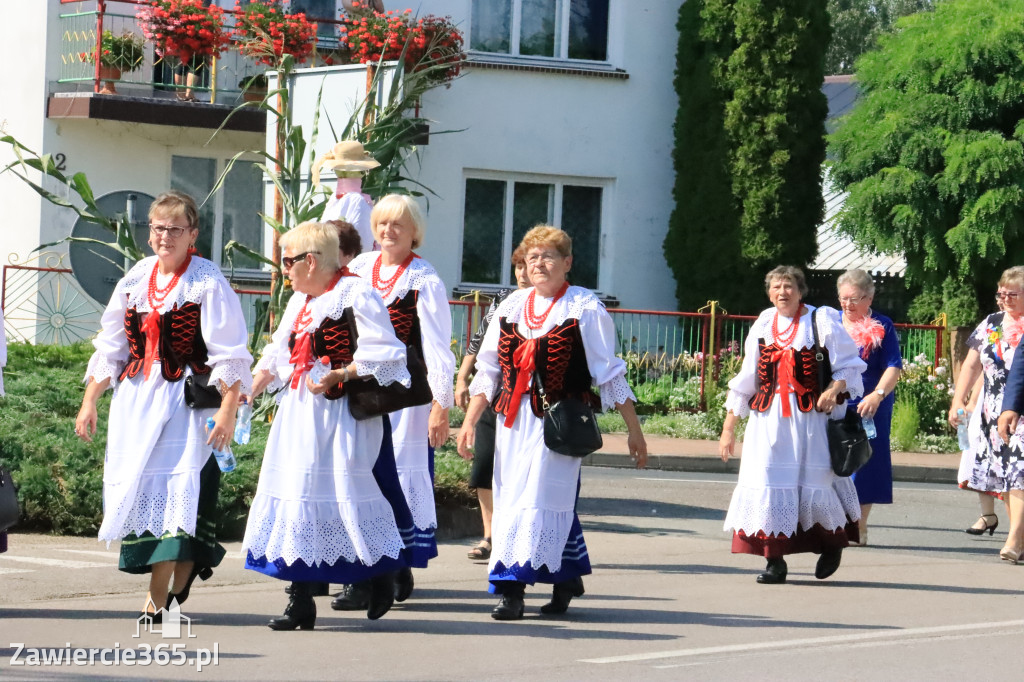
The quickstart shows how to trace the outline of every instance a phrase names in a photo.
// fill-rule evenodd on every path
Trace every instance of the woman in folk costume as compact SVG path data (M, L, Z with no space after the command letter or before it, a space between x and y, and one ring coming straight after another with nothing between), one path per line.
M867 366L833 310L815 316L819 340L831 364L832 380L822 391L819 386L818 363L815 359L812 308L801 301L808 290L801 270L782 265L768 273L764 283L773 307L761 313L751 328L744 345L744 359L739 373L730 382L726 403L727 415L718 447L723 461L734 453L736 423L749 414L738 480L725 521L725 529L733 531L732 552L758 555L767 559L767 569L757 577L757 582L767 584L785 583L788 570L784 555L805 552L820 553L815 572L816 579L825 579L836 571L849 540L857 541L860 510L856 489L850 479L837 477L832 471L825 420L845 416L845 399L862 395L861 374Z
M122 540L119 569L131 573L151 572L147 611L186 600L195 577L208 578L225 553L215 539L215 518L220 472L211 450L225 448L233 431L239 393L251 387L251 356L247 349L248 335L239 300L215 264L194 254L199 215L195 202L183 193L172 191L158 196L149 209L150 244L156 255L140 261L119 281L104 313L86 374L86 391L74 430L79 437L90 442L97 428L97 398L113 385L104 473L104 518L99 533L100 540ZM219 407L188 408L183 395L188 375L205 378L214 393L206 399ZM217 424L207 433L205 423L210 416Z
M437 556L435 535L436 519L433 490L433 451L448 438L448 412L453 403L453 378L455 371L455 357L450 348L452 323L446 288L433 266L411 251L420 246L424 238L425 220L416 202L409 196L391 194L380 199L371 214L372 230L382 251L362 254L351 262L350 269L371 283L387 304L396 336L424 359L433 400L430 404L404 409L390 414L394 452L401 485L413 514L414 536L407 541L409 567L424 568L430 558ZM414 589L411 568L404 568L396 579L396 601L404 601Z
M250 510L243 547L246 552L246 567L292 583L291 598L283 616L269 622L274 630L313 629L317 612L310 587L315 582L351 583L370 579L372 588L366 617L376 620L389 610L394 600L394 573L405 566L402 556L403 543L391 509L372 473L382 442L384 423L381 417L357 420L351 415L345 383L360 377L370 377L382 386L396 381L409 386L405 345L396 338L385 306L366 280L353 275L339 260L338 228L326 223L303 223L284 235L282 263L295 291L257 368L253 392L283 385L279 408L268 439L258 489Z
M498 414L493 481L493 546L489 568L490 591L502 595L491 616L499 621L523 618L525 585L538 582L553 584L552 600L540 609L543 614L564 614L572 598L584 594L582 576L592 572L576 508L582 459L556 453L545 445L540 380L547 401L553 404L564 397L575 397L595 407L618 408L627 425L629 452L639 468L646 465L647 447L634 407L635 398L625 380L626 364L615 355L616 334L613 322L598 298L590 290L569 285L566 278L572 265L571 238L561 229L540 225L527 232L522 243L531 287L514 292L500 305L480 347L476 362L477 373L470 387L471 401L458 440L460 455L468 458L475 443L475 426L490 401ZM592 389L600 388L600 398Z
M999 281L996 299L1002 310L988 316L978 326L967 341L968 351L958 377L948 417L951 426L956 427L961 417L959 411L965 409L965 396L980 374L984 375L984 386L974 418L972 448L964 453L964 457L973 460L967 474L962 480L960 487L1001 497L1005 503L1010 523L1007 539L999 554L1002 559L1015 564L1023 560L1024 548L1024 424L1018 426L1006 443L999 435L997 422L1003 406L1008 377L1012 367L1017 362L1016 352L1024 332L1024 266L1015 266L1004 271ZM995 523L986 525L994 531Z
M319 158L314 165L312 171L314 185L319 183L321 169L333 170L337 178L336 188L324 209L321 220L325 222L340 219L353 225L358 232L362 246L367 251L374 250L374 236L371 227L371 214L373 203L369 195L362 192L362 178L364 173L381 165L363 147L358 141L344 141L334 145L331 151Z

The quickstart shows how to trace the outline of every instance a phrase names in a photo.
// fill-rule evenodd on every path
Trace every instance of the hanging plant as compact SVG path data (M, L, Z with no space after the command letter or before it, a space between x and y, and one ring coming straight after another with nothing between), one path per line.
M315 47L317 27L315 23L308 21L304 13L291 14L285 11L282 0L250 0L246 3L235 0L236 22L234 36L239 43L241 53L267 66L275 66L285 54L291 55L298 65L309 59Z
M114 35L110 30L105 30L102 35L99 58L100 66L115 68L123 72L130 72L139 68L144 58L144 44L142 38L133 33L127 31L120 35ZM83 52L79 54L80 60L91 64L96 62L96 55L95 50L91 52Z
M172 58L184 63L194 63L220 54L229 45L229 36L224 27L224 12L219 6L205 6L202 0L152 0L138 11L137 20L146 38L154 44L156 52L161 58Z

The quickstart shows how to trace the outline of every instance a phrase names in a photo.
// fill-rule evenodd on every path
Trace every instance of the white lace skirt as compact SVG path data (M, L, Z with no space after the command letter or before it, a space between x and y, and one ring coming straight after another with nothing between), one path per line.
M799 527L807 531L818 523L827 531L837 531L844 528L848 520L857 521L860 517L859 501L852 479L837 477L832 470L827 442L826 415L814 411L802 413L793 404L792 417L781 417L780 400L777 395L767 413L751 412L745 433L738 482L730 503L724 526L725 530L737 531L752 537L758 533L793 536Z
M390 414L395 460L401 486L411 510L415 527L422 530L433 529L437 526L433 487L433 480L430 473L429 459L428 424L431 404L408 408Z
M339 558L372 566L383 556L397 558L403 546L392 511L371 473L382 442L382 419L355 420L348 411L346 396L336 401L313 395L303 387L286 393L273 423L264 456L258 488L250 510L242 551L271 562L282 558L289 566L299 559L312 566L322 563L333 565Z
M559 570L572 523L582 459L554 453L544 445L542 421L531 412L528 394L522 397L519 411L511 428L503 427L503 416L499 415L496 433L493 488L494 508L492 523L492 552L490 566L491 571L499 561L506 567L530 562L535 571L546 565L551 572Z

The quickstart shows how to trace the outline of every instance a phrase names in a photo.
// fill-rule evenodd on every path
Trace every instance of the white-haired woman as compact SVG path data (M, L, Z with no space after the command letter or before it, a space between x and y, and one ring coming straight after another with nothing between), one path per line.
M425 568L430 558L437 556L435 533L436 519L433 491L433 452L449 437L448 412L454 401L453 378L455 371L455 357L450 348L452 323L446 288L433 266L412 251L423 243L426 220L415 200L405 195L392 194L379 199L371 214L371 229L382 251L361 254L348 267L372 284L387 306L396 335L425 361L432 398L431 404L401 410L390 415L396 463L403 490L412 512L415 527L411 536L407 536L407 560L410 567ZM412 571L407 568L400 572L396 582L396 601L403 601L411 594L413 587Z
M243 547L246 552L246 568L292 582L291 598L283 616L270 621L273 630L312 629L316 618L312 584L370 582L367 616L372 620L383 616L394 602L394 573L404 566L402 540L391 508L372 473L383 439L384 420L380 417L356 420L349 409L347 382L369 376L381 386L397 381L409 385L404 345L394 335L386 308L365 279L353 275L339 259L338 228L330 224L308 222L298 226L282 236L282 263L295 291L278 326L256 369L254 395L269 387L281 387L280 406L270 432L263 461L259 485L251 507Z
M788 568L784 556L805 551L820 554L815 571L816 579L826 579L839 568L843 548L858 537L859 504L854 484L847 478L836 477L832 469L827 438L826 418L848 397L859 397L862 392L861 375L865 366L853 341L833 314L812 315L814 309L801 301L808 291L803 273L796 267L780 266L766 274L765 287L773 306L760 314L746 338L742 368L730 382L726 405L727 413L719 446L721 458L726 461L734 452L736 423L749 414L738 480L727 514L725 529L733 532L732 551L765 557L768 567L756 578L759 584L786 583ZM832 381L821 390L811 322L815 317L820 341L832 368Z
M862 418L872 418L877 435L871 439L872 457L865 466L852 476L861 506L861 516L859 522L859 545L867 545L867 520L873 504L892 504L892 471L890 445L890 432L894 401L894 391L902 370L902 360L897 333L892 320L872 308L875 291L874 283L870 274L860 269L850 269L838 278L837 285L843 325L858 347L861 357L867 365L862 375L863 399L851 399L847 409L855 409Z

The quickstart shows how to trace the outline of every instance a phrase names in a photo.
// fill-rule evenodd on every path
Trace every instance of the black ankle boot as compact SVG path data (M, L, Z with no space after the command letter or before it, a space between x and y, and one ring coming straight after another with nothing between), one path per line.
M273 630L293 630L297 628L304 630L313 630L316 618L316 608L309 583L295 582L292 586L291 595L283 616L271 619L268 625Z
M312 582L310 591L313 597L330 595L330 583L326 582ZM289 583L284 589L285 593L291 595L294 583Z
M370 602L370 581L362 581L362 582L344 586L342 591L331 603L332 610L347 611L361 611L367 609Z
M376 576L369 581L369 591L367 603L367 619L374 620L378 619L388 612L393 605L396 598L395 575L394 571Z
M822 552L816 564L815 575L816 579L825 579L833 575L840 566L842 554L842 548L836 548Z
M492 618L496 620L517 620L523 618L524 610L524 600L525 584L517 582L506 582L501 598L498 604L492 611Z
M395 602L403 602L411 596L414 588L414 581L411 568L406 567L399 570L395 578Z
M164 610L170 610L173 601L176 600L180 607L189 597L191 587L197 577L204 581L208 580L212 576L213 572L209 566L202 566L194 565L189 577L184 588L179 593L169 592Z
M788 571L788 567L784 559L780 558L768 559L766 571L757 576L756 581L761 584L785 584Z
M563 614L567 611L569 604L573 597L579 597L585 593L583 583L581 576L569 580L557 583L553 586L552 598L550 602L542 606L540 610L542 614L551 615Z

